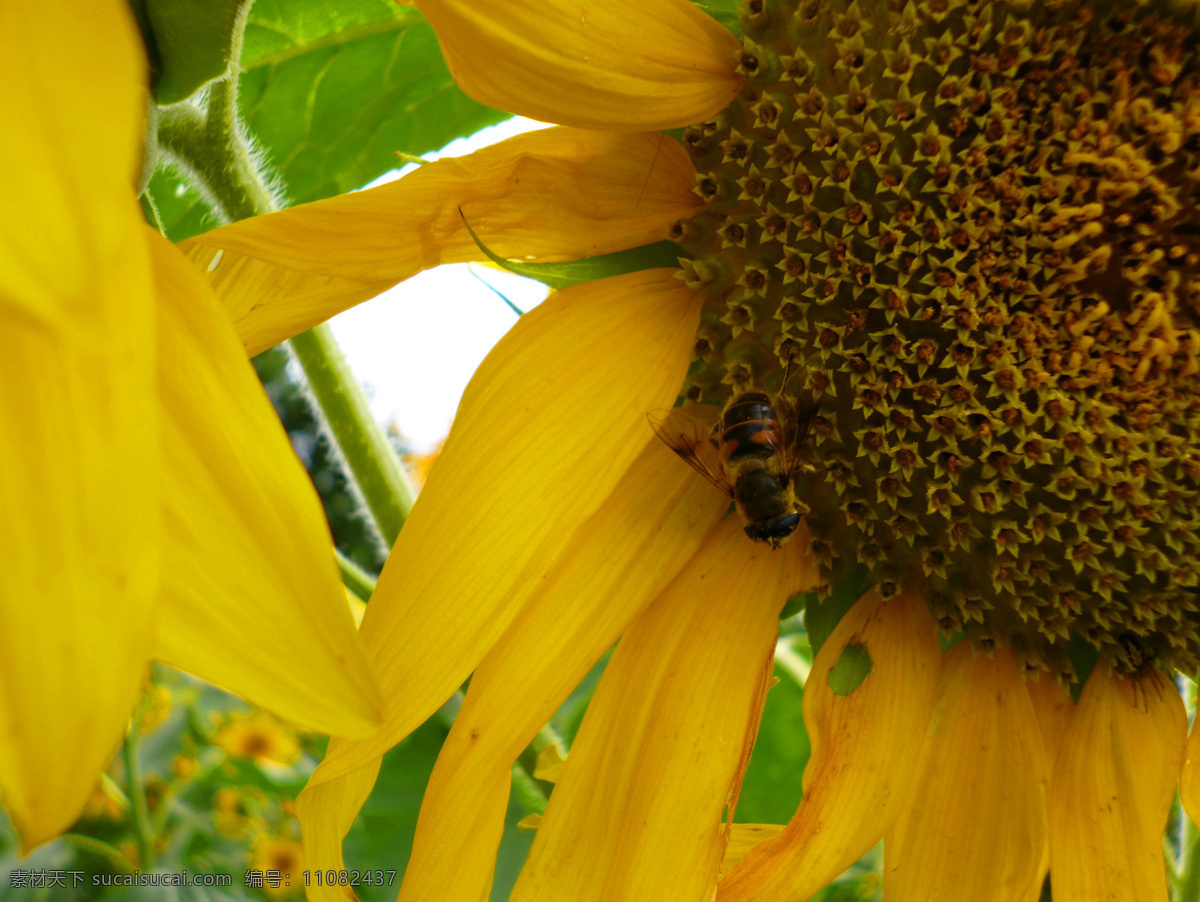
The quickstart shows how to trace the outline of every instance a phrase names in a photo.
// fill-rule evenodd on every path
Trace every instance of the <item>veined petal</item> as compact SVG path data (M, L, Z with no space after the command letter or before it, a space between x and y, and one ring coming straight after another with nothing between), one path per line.
M13 175L5 181L0 237L0 311L21 312L44 323L79 329L83 323L72 318L91 312L96 286L102 284L108 259L122 257L137 204L131 186L140 165L141 138L144 133L146 66L139 36L126 4L105 0L80 5L39 3L34 0L6 0L0 7L0 85L5 85L2 106L6 139L0 142L0 170ZM87 151L79 152L85 134Z
M627 249L663 239L671 222L694 212L700 201L692 191L696 173L686 153L675 140L657 133L620 135L569 129L549 129L513 138L464 157L430 163L395 182L223 226L181 244L196 264L206 271L251 355L308 328L422 270L444 263L485 259L463 226L464 216L486 246L502 256L541 261L569 260Z
M1052 777L1058 752L1067 733L1075 704L1069 691L1061 685L1047 673L1042 672L1037 681L1026 680L1026 688L1037 719L1050 771ZM1044 847L1038 880L1038 885L1043 885L1049 869L1050 857L1049 841Z
M911 800L885 838L885 895L895 902L917 902L956 898L980 902L1031 902L1039 897L1042 884L1041 868L1047 844L1047 800L1050 769L1034 709L1010 649L996 648L991 656L974 653L970 641L963 641L944 655L939 697L927 736L919 779L911 787Z
M1074 709L1074 702L1069 691L1061 685L1048 674L1043 672L1037 681L1027 680L1025 685L1038 721L1039 728L1052 772L1062 742L1066 735Z
M511 897L511 901L630 902L652 899L692 902L711 899L725 846L722 812L734 798L749 753L769 680L779 610L790 593L816 583L816 565L792 548L783 554L747 541L738 518L729 517L715 529L690 564L626 632L602 678L550 801L526 864Z
M674 278L671 270L655 270L577 285L560 292L521 319L486 358L464 394L456 422L389 558L363 620L361 633L380 678L388 705L384 730L363 742L334 741L303 794L311 797L300 813L323 822L323 835L345 836L356 811L341 803L348 796L335 787L321 794L335 809L318 806L313 791L369 765L423 721L449 697L506 630L581 524L606 501L631 463L653 438L643 412L671 404L685 375L699 315L700 298ZM316 861L341 852L337 842Z
M806 899L838 875L874 845L900 813L919 764L919 756L934 704L941 657L936 632L924 601L910 592L885 602L873 589L844 616L818 654L805 687L804 712L813 751L804 775L804 796L796 814L782 834L752 849L720 884L718 898L722 902L749 900ZM873 665L870 674L848 694L838 696L829 685L829 675L849 646L865 646Z
M492 0L484 5L466 0L417 0L417 4L435 28L451 73L464 92L485 104L544 121L582 127L630 131L671 128L705 121L732 101L742 84L735 71L736 38L687 0L642 0L638 2L587 3L582 0Z
M1153 667L1137 677L1117 676L1101 663L1093 671L1085 685L1056 762L1051 789L1050 811L1052 888L1056 902L1092 902L1098 898L1118 902L1167 902L1169 896L1161 843L1182 762L1188 719L1179 692L1167 677Z
M728 840L725 851L721 871L726 872L732 870L753 847L777 835L785 829L784 825L768 824L749 824L735 823L730 825Z
M1185 812L1194 823L1200 823L1200 733L1194 723L1185 746L1185 753L1179 785L1180 800Z
M611 499L585 523L513 624L479 666L425 791L417 833L399 899L473 902L486 896L504 824L513 762L596 661L618 638L630 620L671 582L728 508L728 497L700 479L663 443L652 440L613 491Z
M169 241L148 230L159 300L159 393L163 410L164 486L164 538L161 586L162 609L156 648L158 658L240 694L295 723L326 733L359 736L373 732L381 719L382 699L353 622L332 552L332 542L320 503L229 323L205 281Z
M0 143L0 163L8 171L0 236L0 508L0 791L26 851L62 831L75 820L122 739L151 655L159 543L159 464L153 296L138 210L131 186L144 102L144 63L127 8L110 0L81 7L16 0L0 4L0 68L6 136ZM88 151L80 153L81 136L87 136Z

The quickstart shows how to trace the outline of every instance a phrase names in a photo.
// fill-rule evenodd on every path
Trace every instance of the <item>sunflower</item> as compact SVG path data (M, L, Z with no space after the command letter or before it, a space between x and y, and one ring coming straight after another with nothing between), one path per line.
M109 0L75 8L15 0L0 7L0 69L6 137L0 144L0 164L8 175L0 230L0 505L0 791L26 851L65 830L79 815L125 734L152 658L195 672L311 728L358 736L370 732L378 719L379 692L346 606L320 504L211 289L170 242L145 227L134 188L145 127L147 67L137 31L125 4Z
M1197 606L1200 253L1195 197L1200 171L1200 79L1195 6L1169 3L745 0L740 40L684 0L624 2L420 0L460 86L483 102L565 126L422 169L388 186L220 228L187 244L188 254L208 272L253 352L428 266L477 256L462 217L495 252L524 260L565 260L672 238L681 246L681 270L649 270L563 289L517 324L472 380L438 464L391 554L361 628L389 699L386 728L367 741L335 741L298 803L309 862L341 868L340 843L371 788L382 755L474 675L427 790L401 900L485 898L507 803L509 766L600 654L621 636L547 809L514 899L806 899L883 838L888 899L1036 899L1049 871L1057 900L1167 898L1162 839L1178 780L1185 809L1200 812L1184 704L1170 676L1200 664ZM647 433L643 412L684 401L720 405L750 389L791 393L813 407L807 469L795 478L807 523L781 552L750 543L716 494ZM800 807L787 827L727 861L733 808L765 690L775 617L788 594L833 586L860 567L873 585L822 643L805 689L805 718L813 744Z

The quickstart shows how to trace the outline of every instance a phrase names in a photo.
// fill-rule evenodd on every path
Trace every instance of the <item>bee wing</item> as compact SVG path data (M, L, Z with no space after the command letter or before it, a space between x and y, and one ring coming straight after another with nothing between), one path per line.
M651 427L659 438L682 459L723 492L731 496L733 491L713 439L713 429L698 420L682 407L669 410L656 410L647 414Z
M782 394L775 400L775 409L778 417L783 443L780 453L783 472L789 481L800 466L802 459L800 451L819 409L818 403L814 401L802 401Z

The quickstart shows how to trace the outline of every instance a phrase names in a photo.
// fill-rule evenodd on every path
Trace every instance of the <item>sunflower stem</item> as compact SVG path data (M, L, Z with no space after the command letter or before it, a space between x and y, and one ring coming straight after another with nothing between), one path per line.
M281 206L264 172L262 162L240 118L238 106L239 66L243 34L251 3L245 3L234 25L229 73L209 86L205 110L186 102L161 109L157 132L160 150L177 168L181 169L217 216L230 222L275 211ZM316 400L383 539L390 549L415 499L416 490L399 463L385 435L372 418L365 396L327 325L322 325L292 339L291 347L304 370Z
M140 760L140 733L137 721L137 711L131 719L123 747L123 751L133 823L139 854L139 865L144 870L151 870L154 865L154 854L153 839Z
M1181 825L1180 831L1181 841L1177 887L1175 902L1200 902L1200 836L1187 814L1180 811Z
M238 105L239 64L245 27L252 3L244 3L236 19L231 37L230 66L226 75L210 84L204 111L187 102L161 108L157 131L159 151L186 175L218 217L229 222L278 210L281 205L265 174L261 158L241 121Z
M363 601L368 601L373 593L376 585L376 578L358 565L339 550L335 549L335 553L345 586Z
M132 873L135 869L126 857L117 849L105 842L94 837L75 833L68 833L63 835L63 839L75 848L105 860L114 871L121 873Z
M359 383L353 375L328 325L323 324L291 339L292 349L304 370L318 403L386 544L390 548L397 538L415 498L416 490L382 431L371 416L367 399Z

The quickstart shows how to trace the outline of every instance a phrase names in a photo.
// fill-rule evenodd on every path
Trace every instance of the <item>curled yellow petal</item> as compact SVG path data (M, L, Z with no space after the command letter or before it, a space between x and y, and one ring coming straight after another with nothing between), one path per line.
M916 771L934 703L941 656L935 629L923 600L910 592L885 602L873 589L844 616L818 654L805 687L804 712L813 751L803 779L805 794L796 815L780 835L753 848L719 885L719 901L807 899L871 848L900 813ZM845 652L865 648L872 666L869 675L848 694L837 694L828 679Z
M0 102L5 124L0 160L7 173L0 220L0 637L0 792L26 851L62 831L78 817L124 734L151 656L160 531L158 422L153 297L139 212L131 187L144 107L144 57L126 5L110 0L79 6L15 0L0 4Z
M458 85L481 103L544 121L587 128L628 131L670 128L704 121L726 106L740 89L741 79L734 74L737 39L687 0L588 3L583 0L490 0L485 5L464 0L416 0L438 34L446 61Z
M970 641L962 641L944 656L939 696L923 751L920 775L911 788L911 799L885 838L884 891L893 902L917 902L957 898L980 902L1032 902L1038 898L1042 883L1041 867L1047 842L1047 800L1050 769L1034 709L1010 649L997 647L991 656L974 653Z
M358 809L344 800L358 796L324 784L354 777L434 712L455 690L505 632L579 528L607 500L632 462L653 438L644 411L671 404L684 377L699 316L699 298L663 269L582 284L562 291L522 318L483 362L464 395L456 422L389 558L363 620L360 632L381 680L388 705L384 730L367 742L334 741L305 791L301 819L306 838L306 856L317 867L340 859L340 842Z
M539 261L562 261L608 253L662 240L671 221L692 214L700 201L693 193L695 173L687 154L676 141L659 133L613 134L559 128L522 135L467 156L428 164L395 182L223 226L180 245L211 280L251 355L310 327L424 269L444 263L485 259L464 227L464 216L486 246L502 256Z
M626 632L602 678L540 826L529 857L511 897L514 902L555 899L577 902L640 902L647 899L710 900L726 844L721 815L736 793L771 676L771 658L780 607L805 576L797 570L801 558L748 542L736 517L722 521L688 566ZM806 582L812 586L816 575L813 567Z
M382 698L349 612L321 505L233 331L207 284L174 246L157 234L149 233L159 300L159 393L163 410L164 487L164 539L160 621L156 657L238 693L295 723L326 733L359 736L373 732L381 719Z
M486 894L502 832L509 795L511 765L594 663L619 637L630 620L672 581L728 507L728 499L681 463L664 443L652 440L615 488L610 499L582 527L508 631L480 663L425 792L412 853L400 896L401 900L476 900Z
M1179 691L1164 674L1152 667L1136 677L1114 675L1102 662L1094 669L1083 690L1055 764L1050 800L1051 878L1055 902L1092 902L1098 898L1118 902L1167 902L1168 894L1162 840L1182 762L1188 719Z

